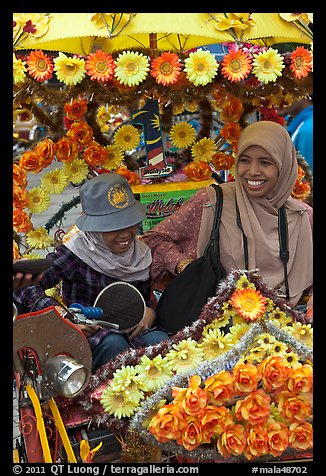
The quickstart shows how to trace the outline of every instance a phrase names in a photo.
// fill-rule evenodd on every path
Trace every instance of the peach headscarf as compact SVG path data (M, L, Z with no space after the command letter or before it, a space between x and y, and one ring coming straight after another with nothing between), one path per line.
M252 145L257 145L263 148L275 160L279 173L278 181L270 197L255 199L249 197L238 179L237 172L233 183L222 184L224 201L220 229L220 251L221 261L227 273L234 269L244 269L244 253L242 233L236 224L235 197L237 200L243 229L248 241L249 269L256 269L268 286L284 293L284 268L279 256L278 209L285 204L288 224L289 249L288 276L291 303L296 304L300 298L302 292L313 283L313 255L312 232L307 208L291 196L297 175L297 165L296 152L288 132L280 125L271 121L259 121L250 125L243 130L238 145L236 165L242 152ZM201 229L206 228L206 231L200 233L198 246L208 241L208 236L204 238L211 228L207 222L212 220L212 212L203 212ZM210 199L213 191L208 191Z

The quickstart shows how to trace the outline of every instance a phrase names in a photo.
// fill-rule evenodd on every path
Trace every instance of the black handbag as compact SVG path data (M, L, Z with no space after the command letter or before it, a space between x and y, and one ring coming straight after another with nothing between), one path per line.
M196 321L200 314L203 307L207 302L210 297L215 296L217 284L226 276L225 270L220 262L219 255L219 226L221 217L223 202L223 194L222 189L219 185L213 184L216 192L216 211L212 230L209 242L206 247L203 255L190 263L180 274L174 277L164 290L156 306L157 320L157 324L162 328L173 334Z

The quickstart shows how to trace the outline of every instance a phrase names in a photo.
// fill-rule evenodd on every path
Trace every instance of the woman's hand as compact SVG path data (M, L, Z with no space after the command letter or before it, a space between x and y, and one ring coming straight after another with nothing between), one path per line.
M143 330L151 328L156 318L156 312L151 308L147 307L143 318L136 327L136 328L132 330L130 335L128 336L131 340L137 336Z
M40 274L33 275L29 273L25 274L21 272L17 272L17 273L13 275L13 289L15 290L19 290L25 287L30 286L36 285L41 281L43 277L43 273L38 273Z
M87 325L80 323L79 324L73 323L75 327L76 327L87 337L89 337L94 334L101 329L101 326L97 325ZM55 308L59 314L63 317L65 317L67 313L65 309L59 306L55 306Z

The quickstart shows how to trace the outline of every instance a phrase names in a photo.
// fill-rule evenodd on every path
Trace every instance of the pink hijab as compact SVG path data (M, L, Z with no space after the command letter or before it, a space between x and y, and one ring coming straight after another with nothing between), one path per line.
M278 209L285 204L288 224L289 249L288 276L290 296L290 302L295 305L299 300L303 291L313 283L313 255L312 232L307 208L295 199L291 195L297 176L297 167L296 152L290 137L285 128L278 124L271 121L258 121L245 128L239 140L236 161L236 166L242 152L252 145L257 145L263 148L276 162L279 172L279 178L273 193L269 198L254 199L248 196L238 179L236 170L235 182L222 184L224 203L221 219L220 234L220 251L221 261L227 273L234 269L244 269L244 253L242 233L236 224L235 197L237 201L243 228L248 241L249 269L258 269L258 273L265 281L268 286L276 290L281 294L285 293L283 265L279 257ZM207 219L211 222L213 213L209 219L206 211L206 218L203 212L202 223L207 230L208 224ZM208 231L199 234L199 244L208 241L208 236L204 238ZM214 190L208 190L210 200L214 197Z

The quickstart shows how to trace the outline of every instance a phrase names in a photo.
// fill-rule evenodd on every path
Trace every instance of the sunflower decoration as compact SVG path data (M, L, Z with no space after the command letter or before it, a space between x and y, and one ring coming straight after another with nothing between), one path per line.
M116 390L109 386L104 389L101 396L100 402L104 409L104 411L118 418L123 418L132 416L135 410L139 405L139 400L133 394L129 394L129 392L121 392L120 390Z
M41 184L44 189L48 190L49 194L58 194L62 193L65 188L68 184L68 180L63 170L57 169L48 172L42 176L41 180Z
M241 289L234 292L231 298L231 303L237 310L242 317L247 321L255 321L264 315L266 310L265 306L266 302L266 298L261 294L259 290L249 288L245 289Z
M49 237L48 231L42 226L32 230L26 234L26 240L28 245L33 249L45 249L49 247L53 244L53 237L52 239L50 235Z
M41 49L36 51L32 51L28 56L26 61L27 67L28 72L31 77L40 82L43 82L52 78L54 66L53 62Z
M282 71L285 67L283 57L279 54L277 49L268 48L268 50L257 54L253 54L254 59L252 64L253 68L252 72L258 79L260 81L266 84L270 82L275 82L278 77L282 75Z
M67 180L73 183L80 183L87 178L89 170L87 165L85 161L83 159L75 158L67 162L65 162L62 169L63 172L67 178Z
M29 191L28 192L28 208L30 212L38 214L42 213L50 207L50 198L48 190L42 187L34 187Z
M175 53L169 52L165 52L158 57L152 60L151 65L151 69L150 74L154 77L156 82L165 86L172 85L176 83L180 74L181 70L181 66L179 58Z
M63 82L66 86L74 86L79 83L83 80L86 74L85 64L85 60L74 55L73 57L69 57L60 51L58 57L54 58L54 69L58 80Z
M114 137L114 141L116 146L120 147L121 150L125 151L129 150L136 149L140 142L140 134L134 126L130 125L124 125L119 127L117 131L115 132Z
M107 156L108 156L107 160L103 163L102 167L108 170L115 170L120 166L124 159L124 153L120 146L116 144L110 144L104 148L107 152Z
M193 145L191 148L191 154L195 161L211 162L214 155L217 151L217 147L215 142L211 139L206 137L204 137Z
M213 55L208 51L199 48L198 50L189 54L188 58L185 59L185 64L184 71L186 72L188 80L197 86L204 86L212 81L216 75L219 66Z
M171 142L175 147L180 148L186 148L192 145L196 138L196 131L194 127L190 124L186 122L182 121L174 125L171 129L169 133Z
M229 333L225 335L225 333L219 329L209 329L205 334L198 346L204 353L204 359L209 360L215 358L222 353L225 352L234 345L232 337Z
M135 368L137 373L145 377L146 384L149 391L156 391L166 382L172 377L173 373L171 365L167 357L162 357L160 354L152 359L145 355L142 356L139 363Z
M146 56L138 52L123 51L125 52L120 53L115 62L116 66L114 75L118 80L121 84L129 86L135 86L142 82L147 76L149 69L150 69L149 62Z
M240 49L238 50L232 50L226 55L225 55L222 63L222 67L221 71L223 76L232 82L238 82L247 78L250 73L252 69L252 61L247 53Z
M109 54L101 50L98 50L94 53L90 53L87 57L85 65L86 70L86 74L90 77L91 80L96 80L100 82L105 83L112 80L116 66L114 61L112 55Z
M168 351L166 356L176 374L180 374L197 367L201 363L203 362L204 356L204 351L198 347L198 342L190 338L188 338L181 341L177 344L173 344L172 349Z
M310 51L303 47L298 46L291 54L290 59L291 59L290 68L296 78L299 79L306 77L312 69L312 55Z

